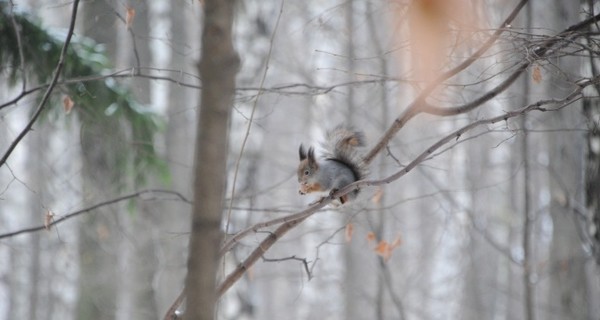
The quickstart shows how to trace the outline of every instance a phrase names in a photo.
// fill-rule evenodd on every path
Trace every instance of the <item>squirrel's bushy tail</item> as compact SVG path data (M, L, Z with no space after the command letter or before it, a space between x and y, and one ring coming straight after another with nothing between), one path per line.
M351 169L354 174L356 180L362 180L367 174L367 167L357 149L366 145L365 140L365 136L362 131L358 131L349 126L339 125L327 133L323 148L325 151L324 157L330 160L334 160L342 163Z

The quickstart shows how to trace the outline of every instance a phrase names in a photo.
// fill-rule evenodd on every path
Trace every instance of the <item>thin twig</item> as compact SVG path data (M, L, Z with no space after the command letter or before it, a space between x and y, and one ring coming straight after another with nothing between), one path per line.
M226 236L229 228L233 203L234 199L239 168L245 147L249 136L258 102L263 90L259 89L259 90L255 97L247 127L237 160L236 161L232 186L231 196L226 216L225 233L224 241ZM269 50L266 57L266 65L258 88L264 88L263 87L269 69L271 56L275 37L276 36L283 10L285 0L282 0L278 16L270 40Z
M560 110L580 99L584 88L596 84L600 82L600 77L596 77L577 82L577 88L563 99L553 99L541 100L516 110L507 112L497 116L473 122L449 134L432 145L401 170L381 180L360 180L346 186L328 197L338 198L352 191L364 186L378 186L388 184L396 180L409 172L426 159L435 151L447 143L453 140L458 139L467 132L475 128L483 125L492 124L514 118L535 110L543 112ZM545 105L557 105L552 109L548 109Z
M312 279L312 274L310 269L308 260L305 258L299 258L294 255L293 256L281 258L270 258L262 257L263 261L268 262L280 262L292 260L302 262L309 281Z
M574 32L580 31L600 19L600 15L596 15L569 27L557 35L548 39L533 52L533 57L519 66L517 70L498 86L475 100L464 105L453 108L441 108L430 105L425 100L433 90L445 80L455 75L462 70L475 61L474 56L481 56L498 38L500 34L504 31L504 27L510 24L517 14L527 1L523 0L517 6L494 35L472 56L458 66L447 72L442 75L423 90L420 94L394 122L377 143L367 154L364 159L365 163L370 163L374 158L389 142L405 124L415 116L421 113L425 113L442 116L456 115L470 111L480 106L485 102L490 100L509 87L521 74L533 62L543 58L551 52L551 48L558 43L572 36Z
M319 206L316 210L314 205L305 210L295 214L262 222L257 223L249 227L238 232L227 240L222 247L220 251L221 256L228 252L232 248L244 237L251 233L267 227L289 222L294 220L303 219L311 215L324 206ZM319 205L319 203L315 205Z
M519 76L530 66L536 61L539 61L555 50L550 49L558 43L566 43L571 42L570 37L584 36L581 34L573 35L573 32L579 31L587 27L594 22L600 20L600 14L589 18L579 23L568 28L557 35L550 38L544 42L532 52L532 56L520 65L510 76L497 86L480 97L464 105L450 108L433 107L432 105L426 104L422 112L440 116L448 116L462 114L470 111L490 100L505 90L516 81Z
M140 197L142 195L152 193L161 193L175 195L182 201L188 203L192 203L178 192L168 190L154 189L149 189L147 190L143 190L108 200L96 204L73 212L67 214L58 219L55 220L48 224L44 224L37 226L23 229L3 234L0 234L0 239L12 237L17 235L35 232L48 229L55 225L82 214L91 212L99 208L134 198Z

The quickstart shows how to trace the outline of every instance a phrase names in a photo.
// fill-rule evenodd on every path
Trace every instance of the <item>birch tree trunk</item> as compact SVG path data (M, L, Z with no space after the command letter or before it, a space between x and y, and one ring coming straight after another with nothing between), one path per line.
M192 192L192 183L191 170L193 163L193 152L192 148L195 131L195 108L198 104L197 90L191 90L169 82L167 86L166 107L168 116L165 136L167 161L171 177L171 188L190 199ZM183 237L162 236L158 242L158 272L156 280L160 289L156 292L159 309L161 313L168 309L172 302L172 298L181 292L186 271L185 266L187 251L187 239ZM197 7L197 3L179 2L173 2L166 0L167 12L156 12L165 16L168 12L168 17L162 17L169 20L170 30L159 30L159 34L169 33L171 41L168 45L173 47L168 64L169 69L178 70L182 73L194 63L187 54L194 49L187 47L188 42L198 46L197 41L191 41L193 32L201 23L193 17L190 9ZM162 229L174 233L188 234L190 230L189 222L191 210L189 204L181 202L169 202L168 207L168 214L159 214L157 220Z
M554 306L546 319L588 319L587 304L591 302L587 298L587 283L585 269L585 255L576 225L577 221L576 212L572 209L578 204L583 203L584 169L583 157L585 137L583 133L577 131L573 132L559 132L560 134L549 133L546 135L548 152L547 177L549 184L550 200L549 209L553 224L549 260L550 270L549 305ZM551 23L550 28L559 30L578 21L579 4L555 0L544 18ZM557 112L551 116L548 122L548 129L572 128L583 122L580 102L576 102L578 105ZM551 75L553 81L548 82L547 92L549 96L560 95L565 96L575 86L562 77L556 79ZM575 57L566 57L554 62L568 75L573 70L578 70L581 62Z
M77 319L115 319L118 271L118 254L119 240L113 227L116 222L117 215L114 207L98 208L97 214L84 217L80 222L79 233L79 263L80 267L79 292L77 307ZM112 134L118 132L119 128L112 125L103 117L95 117L92 113L81 116L81 146L83 157L82 181L84 194L84 202L90 204L100 199L108 199L114 195L115 185L118 180L117 165L117 154L121 151L117 145L118 141ZM108 57L114 57L117 43L115 35L112 31L116 21L110 1L97 0L85 3L82 7L82 22L83 34L92 38L97 42L105 45ZM98 105L98 110L104 110L107 106Z

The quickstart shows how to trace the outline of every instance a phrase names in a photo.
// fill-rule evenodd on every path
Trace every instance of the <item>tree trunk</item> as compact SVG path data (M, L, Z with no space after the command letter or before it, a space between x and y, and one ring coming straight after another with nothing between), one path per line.
M216 275L219 257L218 253L221 242L220 226L224 194L225 190L228 147L228 128L230 120L235 86L235 76L238 70L239 59L232 46L232 26L235 0L224 1L208 0L204 2L205 15L202 42L202 56L199 66L202 81L201 102L196 140L195 161L194 202L192 216L192 232L190 240L188 263L188 272L185 291L187 299L185 319L213 319L215 310L216 294Z

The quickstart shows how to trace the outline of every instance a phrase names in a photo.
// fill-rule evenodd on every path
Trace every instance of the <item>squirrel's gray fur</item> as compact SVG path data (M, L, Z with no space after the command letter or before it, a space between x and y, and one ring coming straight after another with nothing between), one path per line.
M366 165L356 149L365 145L365 137L363 133L347 126L341 125L327 132L325 140L322 144L324 152L321 158L317 159L314 154L314 148L310 147L307 152L301 144L299 149L300 163L298 169L298 181L300 184L300 194L322 191L334 192L353 182L363 179L367 175ZM339 199L341 203L355 199L360 190L355 190Z

